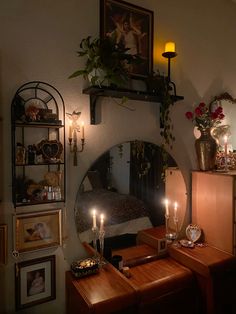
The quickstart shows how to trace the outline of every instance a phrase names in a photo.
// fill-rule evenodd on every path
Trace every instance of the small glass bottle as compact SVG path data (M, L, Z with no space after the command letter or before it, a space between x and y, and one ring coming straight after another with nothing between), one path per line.
M43 201L47 200L48 196L47 195L48 191L48 187L46 186L44 186L42 191L41 196L42 200L45 200Z
M61 200L61 191L60 186L56 186L54 189L54 196L55 200L58 200L56 201Z
M48 186L47 199L50 200L54 200L54 192L52 186Z

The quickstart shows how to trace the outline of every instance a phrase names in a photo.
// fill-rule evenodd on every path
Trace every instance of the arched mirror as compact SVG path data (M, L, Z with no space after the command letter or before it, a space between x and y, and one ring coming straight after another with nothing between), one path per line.
M168 197L172 202L177 201L179 204L179 219L181 227L186 208L186 187L181 173L178 169L175 161L168 153L163 163L163 155L159 146L151 143L140 141L131 141L115 146L110 149L97 159L88 171L81 184L77 195L75 207L75 217L77 230L79 237L82 242L91 242L93 237L92 232L92 211L95 207L97 212L104 214L106 227L105 240L110 241L110 246L114 248L127 246L135 244L137 232L141 230L165 224L165 219L164 198ZM163 166L169 168L163 181ZM172 210L170 207L170 214L173 214Z

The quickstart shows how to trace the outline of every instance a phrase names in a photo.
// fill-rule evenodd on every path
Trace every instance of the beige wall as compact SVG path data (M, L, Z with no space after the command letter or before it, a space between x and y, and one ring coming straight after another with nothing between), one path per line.
M65 101L66 111L80 110L86 125L86 143L85 150L79 157L79 167L72 166L72 158L67 151L67 217L67 240L62 248L25 254L19 260L24 260L51 254L57 254L57 300L20 312L33 314L46 313L64 313L64 273L72 261L81 256L82 249L75 231L73 208L77 190L83 176L91 164L100 154L113 145L132 139L141 139L158 144L161 142L159 131L158 104L133 101L129 101L128 105L136 109L132 112L118 106L111 99L104 99L102 107L102 125L89 125L89 97L80 93L86 83L80 78L68 80L68 76L83 62L77 58L76 53L80 39L89 35L99 35L99 0L93 0L50 0L33 1L25 0L0 1L0 101L3 120L3 155L4 165L1 169L0 179L4 178L3 191L4 200L0 205L0 221L9 224L9 253L7 266L0 269L0 309L5 313L14 313L14 261L11 256L12 244L12 215L14 211L11 200L10 104L16 89L25 82L39 80L53 84L61 93ZM176 142L172 154L183 172L189 192L190 170L196 168L192 125L184 118L184 113L200 100L209 101L211 97L224 91L228 91L235 97L236 66L235 59L236 43L235 39L236 19L236 4L229 0L210 0L206 1L172 0L129 0L129 2L142 6L154 11L155 21L154 27L155 61L155 68L166 73L166 60L161 57L165 41L172 40L176 41L178 56L172 62L172 79L176 82L178 94L186 98L172 107L172 118L174 123ZM186 223L190 210L188 205Z

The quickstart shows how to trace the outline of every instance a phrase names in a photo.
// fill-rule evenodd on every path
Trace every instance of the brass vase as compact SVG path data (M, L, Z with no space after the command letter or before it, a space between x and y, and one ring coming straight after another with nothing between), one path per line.
M217 144L216 140L212 137L211 132L211 128L208 128L204 129L200 129L201 135L195 142L196 153L197 155L198 163L200 170L205 171L213 170L215 167L216 156L217 150Z

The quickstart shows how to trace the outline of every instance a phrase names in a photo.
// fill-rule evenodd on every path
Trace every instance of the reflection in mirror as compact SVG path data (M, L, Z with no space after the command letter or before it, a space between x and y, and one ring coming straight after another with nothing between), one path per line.
M213 101L211 104L216 107L220 106L223 108L223 112L225 116L220 125L212 130L212 134L216 140L218 144L218 150L216 158L216 166L217 170L221 171L236 170L236 124L234 123L236 116L236 100L229 94L225 92L225 93L218 95L220 96L215 96Z
M213 135L217 138L218 142L221 147L222 150L224 150L224 140L225 134L228 138L228 150L231 151L236 151L236 125L235 121L236 117L236 99L234 99L231 95L227 93L224 93L214 98L215 100L213 103L214 106L220 106L223 108L223 112L225 116L225 117L222 121L221 125L213 130Z
M165 183L162 178L163 163L161 149L157 146L147 142L135 141L120 144L112 148L95 161L87 173L81 184L77 195L75 207L75 216L77 231L82 242L92 242L93 238L92 231L92 211L95 207L97 213L103 213L105 217L105 241L113 241L109 245L115 248L129 246L135 244L137 231L165 224L164 213L164 199L167 195L172 202L177 201L180 195L184 195L184 201L181 202L181 210L185 212L186 202L186 189L182 175L178 169L176 163L171 156L167 153L167 164L173 170L168 172ZM175 180L170 180L171 174ZM169 188L165 187L168 181ZM96 224L100 225L98 219Z

